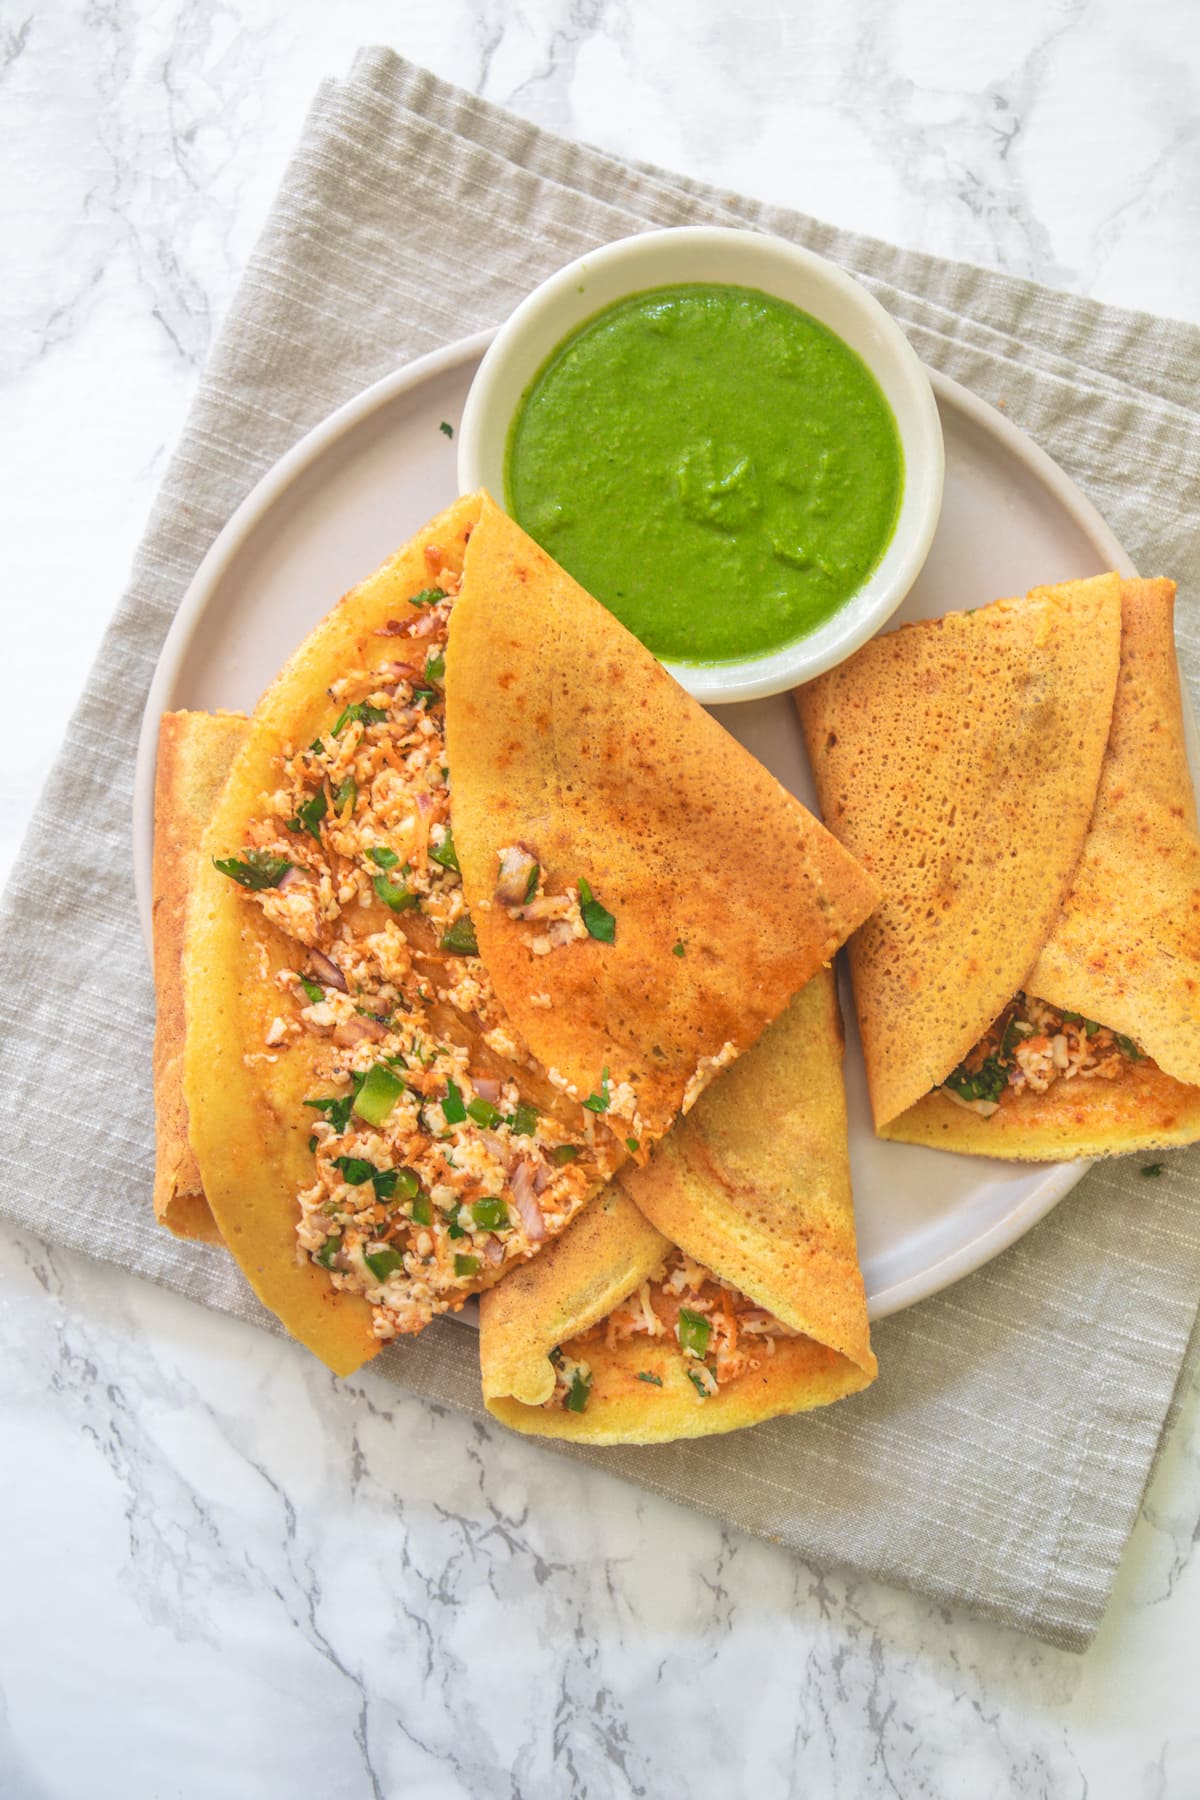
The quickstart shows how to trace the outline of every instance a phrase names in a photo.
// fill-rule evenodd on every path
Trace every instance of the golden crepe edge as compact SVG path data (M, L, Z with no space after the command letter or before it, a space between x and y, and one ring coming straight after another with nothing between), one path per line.
M204 833L231 765L250 728L245 714L178 711L164 714L160 722L155 779L152 884L152 927L156 1014L153 1059L156 1148L153 1200L156 1221L181 1238L213 1244L224 1242L203 1193L200 1172L190 1141L188 1115L183 1091L184 1021L183 960L187 908Z
M484 1400L493 1415L518 1432L598 1445L666 1442L730 1430L837 1401L868 1386L877 1374L856 1247L848 1165L841 1026L832 971L824 969L661 1143L645 1167L625 1169L556 1244L481 1299L480 1350ZM584 1411L544 1406L556 1386L549 1353L600 1323L658 1269L674 1245L803 1336L778 1338L758 1366L701 1399L676 1344L641 1335L579 1348L591 1371L591 1393ZM775 1128L773 1139L762 1132L763 1113Z

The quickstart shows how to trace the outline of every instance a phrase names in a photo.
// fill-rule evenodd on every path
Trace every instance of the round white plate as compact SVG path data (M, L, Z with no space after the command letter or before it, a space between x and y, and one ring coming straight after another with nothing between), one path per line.
M135 788L135 875L143 929L149 944L154 763L158 716L167 709L250 709L288 655L340 595L368 573L455 495L455 445L441 425L456 427L470 382L491 334L481 334L409 365L365 391L306 436L251 493L224 528L197 573L168 635L148 697ZM1096 511L1050 459L1000 415L953 382L932 374L947 447L942 519L922 576L892 623L977 605L1036 586L1133 565ZM879 1318L926 1297L975 1269L1020 1237L1076 1183L1087 1165L1011 1165L878 1141L872 1130L853 1010L845 992L850 1145L861 1259L872 1318ZM808 805L816 804L793 703L787 695L715 709L720 721Z

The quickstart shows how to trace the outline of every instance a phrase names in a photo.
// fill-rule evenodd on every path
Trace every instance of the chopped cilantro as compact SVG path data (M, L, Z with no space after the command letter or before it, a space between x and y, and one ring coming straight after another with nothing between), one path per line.
M585 1411L589 1399L592 1378L590 1374L584 1374L581 1368L577 1367L573 1372L570 1384L564 1399L564 1407L568 1410L578 1413Z
M448 421L442 420L439 426L440 432L449 439L452 439L454 435L454 428Z
M535 1135L539 1119L538 1110L528 1103L520 1103L512 1115L508 1116L506 1121L515 1135Z
M586 929L593 938L611 944L615 937L616 918L596 899L588 881L581 877L579 881L580 911Z
M1123 1034L1114 1032L1114 1038L1118 1048L1124 1056L1135 1062L1145 1059L1144 1055L1132 1038Z
M683 958L687 952L683 941L678 941L673 945L672 953L677 957Z
M474 1223L484 1229L493 1230L509 1224L507 1205L500 1197L486 1197L472 1204L471 1212Z
M678 1317L677 1335L681 1348L703 1358L707 1352L711 1331L710 1321L703 1315L687 1308L681 1308Z
M460 1090L453 1080L447 1082L447 1092L441 1103L444 1118L448 1124L457 1124L465 1121L467 1114Z
M1007 1085L1007 1069L997 1055L990 1055L983 1063L978 1071L970 1073L961 1064L947 1077L942 1085L951 1089L966 1101L998 1102Z
M324 988L301 974L298 978L305 994L310 1003L317 1004L324 1000Z
M310 752L316 754L322 754L325 748L322 739L319 737L312 741L309 747Z
M427 659L425 667L425 676L428 681L439 682L443 680L445 673L445 657L443 651L438 651Z
M354 1101L354 1095L350 1095L339 1098L325 1098L308 1100L303 1103L308 1108L324 1112L330 1124L336 1133L341 1134L347 1129Z
M377 1172L372 1164L364 1159L346 1156L341 1156L334 1159L334 1163L348 1185L360 1186L372 1180Z
M372 1177L372 1181L376 1198L380 1200L390 1200L395 1196L401 1172L390 1168L389 1170L374 1170Z
M413 690L413 700L415 704L420 704L427 710L440 698L436 688L429 686L416 686Z
M478 1256L463 1254L456 1254L454 1260L454 1272L457 1277L469 1277L477 1274L480 1266L480 1260Z
M582 1103L584 1107L596 1113L603 1113L610 1109L611 1101L609 1087L609 1071L606 1066L602 1073L602 1078L599 1092L590 1094Z
M296 832L306 830L318 843L321 841L320 824L326 815L328 808L328 802L324 787L313 796L299 805L293 818L287 822L289 830Z
M352 812L357 798L357 785L353 777L348 777L339 784L334 793L334 807L339 818L344 818L348 812Z
M640 1149L640 1141L633 1137L628 1137L625 1141L626 1147L632 1155L638 1153Z
M1150 1178L1158 1178L1164 1173L1166 1165L1161 1162L1151 1164L1142 1166L1140 1172L1143 1177Z
M531 866L530 872L527 880L523 903L527 903L535 896L540 875L540 865L535 861Z
M373 878L373 887L377 897L393 911L399 912L418 906L418 896L402 883L396 883L389 879L388 875L381 873Z
M351 721L359 722L365 726L382 722L388 717L386 709L373 706L365 702L355 702L345 708L333 727L331 736L338 737L347 723Z
M379 1282L384 1282L394 1273L403 1268L403 1259L398 1250L385 1246L375 1251L364 1251L364 1260L368 1267Z
M708 1399L710 1392L701 1375L696 1370L687 1370L688 1378L691 1382L702 1399Z
M478 955L478 943L474 924L469 915L463 914L443 934L440 940L440 948L444 951L460 955Z
M261 891L278 886L287 872L295 866L287 859L259 849L246 849L243 860L233 858L213 859L214 865L219 872L251 891Z
M467 1234L459 1222L459 1217L461 1209L461 1202L456 1202L447 1213L447 1234L450 1239L455 1240L460 1239Z
M482 1097L476 1097L466 1104L466 1112L471 1119L485 1129L492 1129L501 1122L501 1115L497 1107Z
M315 1152L318 1147L318 1140L314 1133L308 1140L307 1147L310 1154Z
M430 844L429 855L431 859L443 867L461 873L451 828L447 827L441 841L436 845Z
M371 846L366 853L377 866L385 871L389 871L397 866L400 860L396 852L387 846Z
M445 591L438 587L433 587L422 590L410 597L408 603L416 608L436 604L446 597Z
M660 1376L648 1371L639 1371L636 1378L640 1381L661 1387L663 1386L663 1382Z

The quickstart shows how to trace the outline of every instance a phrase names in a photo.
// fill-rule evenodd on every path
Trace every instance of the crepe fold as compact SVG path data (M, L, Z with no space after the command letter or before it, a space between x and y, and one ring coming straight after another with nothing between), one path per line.
M639 1156L787 1003L874 903L876 887L830 834L690 701L647 652L480 495L451 506L339 604L302 645L261 700L213 811L195 870L184 954L184 1106L202 1187L221 1235L264 1304L338 1374L357 1368L392 1332L415 1330L551 1240L632 1152ZM567 935L533 945L543 928L494 901L500 852L507 844L536 845L538 897ZM447 764L452 838L422 835L421 805L445 801ZM410 792L392 721L437 789ZM330 949L352 969L385 969L386 1004L362 1005L379 981L346 980ZM432 870L431 900L469 909L427 914L418 882L433 859L454 877ZM404 1154L382 1132L389 1107L409 1119ZM582 926L589 892L610 926ZM397 1040L420 1008L425 1040ZM425 1155L451 1168L426 1175ZM444 740L435 730L444 686Z
M598 1090L607 1069L614 1105L639 1140L662 1134L717 1070L746 1048L867 915L879 896L875 883L812 816L690 697L632 635L486 497L467 552L463 586L452 616L447 671L447 729L456 845L482 955L508 1013L538 1059L581 1099ZM529 924L494 899L500 854L516 845L535 857L550 887L560 892L584 881L616 922L611 944L584 935L541 957L532 954Z
M202 840L218 795L249 727L244 715L185 711L165 714L160 723L155 785L152 919L156 1000L156 1024L153 1061L156 1126L156 1159L153 1198L156 1219L179 1237L213 1243L222 1241L203 1191L200 1172L190 1141L183 1087L184 1026L183 949L187 909Z
M287 938L213 864L245 841L246 831L276 784L280 760L289 746L307 741L328 723L329 688L343 672L381 654L388 641L378 635L428 579L427 545L459 566L477 509L468 499L448 509L339 604L302 644L258 703L248 734L229 772L203 840L189 907L184 963L185 1024L184 1087L190 1134L205 1194L221 1235L256 1293L291 1333L339 1374L348 1374L379 1351L369 1303L358 1293L335 1288L327 1272L297 1250L297 1194L313 1177L308 1143L314 1116L303 1103L317 1089L318 1044L302 1037L286 1057L262 1049L280 1007L279 976L295 958Z
M1193 1141L1200 1131L1200 859L1173 637L1173 583L1122 580L1110 574L906 627L877 640L796 694L822 810L832 829L881 881L886 900L848 947L877 1130L882 1136L978 1154L1037 1160L1111 1154ZM988 1033L1018 994L1065 1013L1078 1032L1123 1034L1128 1049L1114 1079L1071 1077L1002 1093L990 1117L962 1104L941 1085L965 1063L971 1068Z
M832 971L822 969L733 1069L712 1086L642 1168L627 1167L554 1246L481 1299L480 1347L485 1402L496 1417L521 1432L596 1444L648 1443L717 1433L831 1402L866 1387L876 1374L857 1253L848 1162L841 1026ZM754 1366L701 1397L674 1332L615 1334L605 1325L615 1310L655 1279L677 1248L793 1332L754 1345ZM557 1388L552 1352L583 1363L591 1377L583 1411L547 1403Z

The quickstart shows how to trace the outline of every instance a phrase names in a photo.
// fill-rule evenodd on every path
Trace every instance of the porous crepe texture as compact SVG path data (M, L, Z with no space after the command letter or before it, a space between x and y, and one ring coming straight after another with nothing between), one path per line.
M283 1058L247 1060L247 1044L261 1046L279 1001L274 976L293 962L294 946L214 865L212 858L240 854L247 828L277 784L278 759L287 745L308 742L329 719L329 685L341 675L389 658L395 641L380 633L389 620L404 617L409 597L427 586L426 546L437 546L445 566L459 569L478 506L466 498L442 513L362 584L349 592L298 649L257 706L247 738L230 771L204 838L189 910L185 959L186 1036L184 1082L191 1136L208 1201L222 1236L254 1290L291 1333L338 1374L348 1374L378 1352L370 1306L359 1294L335 1289L326 1272L296 1252L296 1194L311 1180L310 1125L302 1100L313 1091L321 1045L302 1037Z
M821 969L752 1050L707 1091L683 1125L664 1139L648 1167L623 1169L618 1179L640 1210L666 1237L794 1329L834 1349L873 1377L864 1286L858 1261L848 1151L848 1126L843 1075L844 1040L833 970Z
M1047 942L1022 985L1028 992L1129 1035L1152 1057L1124 1069L1119 1081L1057 1082L1043 1095L1028 1089L986 1121L939 1093L930 1093L883 1130L886 1137L969 1153L1034 1160L1128 1153L1188 1144L1200 1137L1200 843L1196 836L1195 798L1188 766L1173 628L1175 584L1162 579L1123 581L1121 658L1111 723L1090 830Z
M1174 628L1175 583L1160 579L1122 583L1123 630L1120 674L1094 815L1081 857L1048 941L1026 983L1030 992L1107 1024L1141 1043L1165 1073L1184 1083L1200 1086L1200 854L1194 790L1187 760Z
M228 771L249 730L244 714L184 711L165 714L160 722L155 779L152 923L155 973L156 1019L153 1059L156 1141L153 1205L157 1221L182 1238L217 1244L222 1239L204 1195L199 1167L191 1146L183 1087L184 1037L183 949L187 910L202 838Z
M628 1166L557 1243L482 1299L480 1344L485 1402L496 1417L521 1432L596 1444L651 1443L723 1432L836 1401L867 1386L876 1374L855 1240L841 1066L843 1042L832 971L823 969L733 1068L715 1082L642 1167ZM585 1347L593 1384L583 1413L539 1405L554 1391L548 1351L600 1321L654 1272L674 1243L804 1336L778 1339L759 1367L700 1400L674 1343L641 1335L610 1346L601 1342Z
M688 695L627 630L486 498L467 553L463 587L451 615L446 685L455 842L483 959L512 1021L541 1062L561 1076L581 1100L599 1088L606 1067L613 1084L632 1084L644 1135L660 1136L703 1083L708 1059L744 1052L869 912L879 896L877 886L827 830ZM516 843L535 853L555 892L584 878L617 921L613 945L586 938L554 949L555 1006L543 1007L534 998L545 983L529 948L529 927L492 902L499 851Z
M798 690L796 698L824 819L881 885L884 899L848 947L876 1129L885 1127L952 1072L1020 987L1049 934L1091 820L1111 718L1120 656L1120 579L1110 574L910 625L871 641L841 665Z

